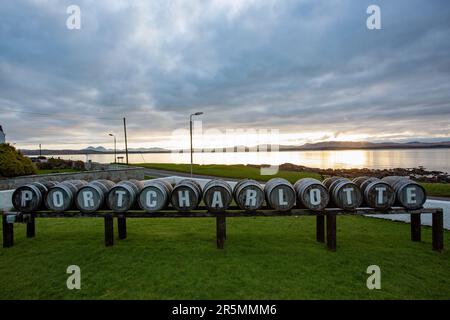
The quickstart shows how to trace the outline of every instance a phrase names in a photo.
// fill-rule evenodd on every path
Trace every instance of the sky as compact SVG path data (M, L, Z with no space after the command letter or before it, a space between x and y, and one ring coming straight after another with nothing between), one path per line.
M400 0L392 1L370 0L300 0L268 1L262 0L108 1L6 0L0 2L0 123L6 132L7 140L21 148L36 148L40 142L46 148L81 148L100 145L112 148L112 138L107 134L114 133L119 144L123 142L122 118L127 117L129 148L154 147L179 148L188 146L189 114L200 111L203 115L196 117L194 140L198 147L263 143L268 136L264 132L278 133L277 144L301 144L322 141L441 141L450 139L450 2L446 0ZM368 5L379 5L381 12L381 30L369 30L366 25ZM66 11L69 5L78 5L81 11L81 29L67 29L66 22L70 15Z

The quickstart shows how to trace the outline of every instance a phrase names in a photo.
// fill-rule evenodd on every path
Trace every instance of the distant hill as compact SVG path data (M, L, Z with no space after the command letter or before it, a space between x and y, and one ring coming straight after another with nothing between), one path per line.
M362 141L358 142L330 141L329 142L309 143L299 146L280 146L280 151L295 150L337 150L360 149L405 149L428 148L450 148L450 141L434 142L411 142L401 143L387 142L375 143Z
M110 154L114 153L114 149L107 149L102 146L93 147L95 146L90 146L81 150L71 149L56 150L48 149L42 149L42 155L72 155L83 154L81 155L90 154ZM162 148L153 147L151 148L129 148L128 151L129 154L138 153L167 153L172 151ZM21 149L20 151L25 155L36 156L34 155L39 155L39 150L35 150ZM117 149L117 153L123 153L126 151L122 149Z
M95 151L100 152L115 151L113 150L107 149L102 146L95 147L91 146L88 147L84 149L81 150L84 151Z
M432 148L450 148L450 141L434 142L416 142L418 141L401 143L387 142L376 143L360 141L360 142L331 141L327 142L309 143L300 146L290 145L282 145L279 147L279 151L291 151L340 150L363 149L409 149ZM110 154L115 151L111 149L107 149L102 146L92 147L94 146L90 146L80 150L72 150L68 149L64 150L42 150L42 155L60 155L83 154ZM173 151L167 149L156 147L150 148L129 148L129 154L138 153L169 153ZM270 151L270 145L268 149L264 148L254 147L237 146L233 148L235 152L238 151L252 151L256 148ZM30 150L22 149L21 152L26 155L39 155L39 150ZM225 148L216 148L215 152L225 151ZM125 153L123 149L117 149L117 153ZM202 149L195 149L195 152L202 152ZM183 150L187 152L189 150Z

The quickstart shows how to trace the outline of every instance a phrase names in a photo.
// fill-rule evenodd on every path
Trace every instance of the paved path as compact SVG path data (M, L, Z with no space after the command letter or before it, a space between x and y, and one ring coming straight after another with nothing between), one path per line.
M423 207L428 208L443 208L444 212L444 228L450 231L450 201L445 201L428 199ZM393 214L391 215L371 215L371 217L386 219L396 221L402 221L410 224L410 214ZM432 214L421 214L421 224L423 225L432 226Z

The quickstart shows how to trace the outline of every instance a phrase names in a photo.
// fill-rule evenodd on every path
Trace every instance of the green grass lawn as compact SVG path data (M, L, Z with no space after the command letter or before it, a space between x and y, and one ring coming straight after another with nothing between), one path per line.
M421 184L426 190L428 195L435 196L450 197L450 183L421 183Z
M250 167L245 165L193 165L193 172L196 174L210 175L222 177L237 178L249 178L261 181L266 181L274 177L274 176L261 175L259 168ZM134 165L148 168L174 171L179 172L190 172L190 164L148 163L141 163ZM446 183L421 183L425 188L428 195L435 196L450 197L450 184ZM284 178L294 183L299 179L307 177L312 177L320 180L324 179L321 175L313 172L299 172L280 170L276 176Z
M57 173L75 173L80 171L81 170L73 169L38 169L37 172L38 175L48 174Z
M224 250L215 249L215 219L128 219L128 239L120 241L116 238L114 247L105 248L103 242L103 219L37 219L37 236L33 239L25 238L25 225L15 225L15 247L0 250L0 299L252 299L450 299L450 250L438 253L431 250L431 229L423 227L422 243L410 242L409 225L401 223L362 217L338 217L338 252L329 252L324 245L315 241L315 217L228 218L228 239ZM381 290L366 289L367 267L374 264L381 267ZM81 290L68 290L66 268L73 264L81 267ZM450 248L449 232L445 232L445 247Z

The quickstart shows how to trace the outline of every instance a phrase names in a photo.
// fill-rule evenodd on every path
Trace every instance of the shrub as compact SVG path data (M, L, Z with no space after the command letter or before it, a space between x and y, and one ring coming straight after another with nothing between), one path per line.
M83 161L79 161L67 160L56 158L51 158L44 162L40 162L36 163L38 169L46 170L57 169L75 169L80 170L80 171L85 169Z
M13 177L26 175L37 174L36 167L35 167L30 159L26 157L9 144L0 144L0 177Z

